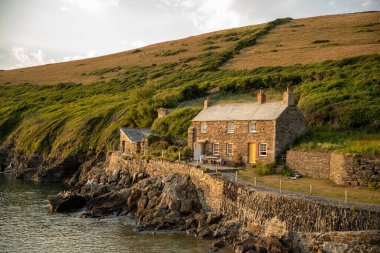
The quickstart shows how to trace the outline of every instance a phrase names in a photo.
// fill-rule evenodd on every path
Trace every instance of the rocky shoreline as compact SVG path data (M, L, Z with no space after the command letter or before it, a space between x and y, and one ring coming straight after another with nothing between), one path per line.
M71 191L49 196L50 210L54 212L67 212L84 208L81 218L100 218L110 215L126 215L136 220L138 231L149 231L168 230L183 231L189 234L205 239L218 239L210 248L210 252L214 252L228 244L232 246L235 252L291 252L290 241L285 238L270 237L266 238L244 231L240 223L235 220L223 215L204 211L197 190L190 177L176 174L164 178L148 176L145 172L131 174L126 170L119 170L109 174L102 172L96 175L96 186L91 191L91 185L87 183L86 177L82 178Z
M83 161L76 158L44 159L37 154L26 157L0 149L0 171L11 171L20 179L38 181L44 183L64 183L73 186L70 191L50 196L51 212L67 212L81 210L81 218L101 218L111 215L126 215L136 221L138 231L181 231L205 239L216 241L210 248L210 253L228 245L236 252L334 252L334 249L346 249L341 252L379 252L380 238L380 212L378 206L359 205L355 204L354 209L349 204L321 201L312 198L274 193L252 188L214 175L207 174L186 164L172 163L153 160L127 159L117 152L111 154L107 157L103 152L91 159ZM89 177L94 178L95 188L87 184Z

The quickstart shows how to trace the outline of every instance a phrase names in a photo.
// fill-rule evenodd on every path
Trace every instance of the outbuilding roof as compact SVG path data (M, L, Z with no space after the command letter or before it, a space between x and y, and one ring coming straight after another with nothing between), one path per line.
M146 128L125 128L123 127L119 129L127 136L127 138L132 142L141 142L143 138L151 134L152 133L150 129Z
M288 105L280 101L276 102L271 102L260 104L255 102L239 103L229 103L212 105L207 108L205 108L191 121L210 121L245 120L274 120L278 118L287 107Z

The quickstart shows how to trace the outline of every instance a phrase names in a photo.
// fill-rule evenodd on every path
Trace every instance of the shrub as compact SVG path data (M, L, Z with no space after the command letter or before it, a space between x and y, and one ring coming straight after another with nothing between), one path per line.
M255 169L258 175L261 176L271 175L274 174L274 170L275 164L271 164L273 163L269 164L257 164L255 167Z
M289 167L285 166L284 166L280 173L280 174L288 177L292 175L292 171Z
M190 158L188 157L192 157L193 153L192 149L188 147L184 147L186 148L183 148L181 154L185 157Z

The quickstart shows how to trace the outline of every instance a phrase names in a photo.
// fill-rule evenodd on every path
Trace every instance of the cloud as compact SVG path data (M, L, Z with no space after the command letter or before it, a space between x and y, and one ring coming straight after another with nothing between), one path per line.
M33 66L40 65L48 63L49 62L44 59L44 54L40 49L35 52L28 53L25 48L21 47L12 47L12 56L19 62L13 67L15 68L19 68Z
M144 41L140 40L132 41L124 40L126 41L122 41L123 46L124 45L127 45L128 49L140 48L145 46L149 44L148 43Z
M13 68L11 69L28 67L41 65L53 63L63 62L83 59L93 57L97 56L96 55L95 51L91 51L87 53L84 55L65 56L59 59L46 59L45 54L41 51L43 50L38 50L35 52L29 52L23 47L12 47L12 55L13 57L18 63L12 67Z
M119 4L120 0L60 0L66 3L86 10L89 12L96 12L104 10L109 7L115 7L119 6ZM65 6L61 7L61 11L63 7L69 9Z
M200 32L206 32L221 29L240 26L241 24L241 19L239 13L233 8L232 8L235 3L235 0L210 0L206 1L200 0L160 0L161 4L167 7L170 7L181 11L182 15L190 19L196 29Z
M88 58L94 57L96 56L95 51L92 51L88 52L88 53L84 55L81 55L77 54L79 55L69 56L64 56L61 61L62 62L78 60Z
M378 0L364 0L363 2L362 0L361 6L364 7L380 7L380 1Z

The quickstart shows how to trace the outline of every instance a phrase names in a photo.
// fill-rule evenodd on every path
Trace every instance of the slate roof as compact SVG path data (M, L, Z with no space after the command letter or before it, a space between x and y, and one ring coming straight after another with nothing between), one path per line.
M128 137L128 139L132 142L141 142L143 138L151 134L152 133L150 129L146 128L123 128L123 127L119 129Z
M239 103L232 103L220 104L212 105L207 108L203 109L192 121L220 121L243 120L274 120L278 118L287 107L288 105L282 103L282 100L277 102L271 102L260 104L255 102Z

